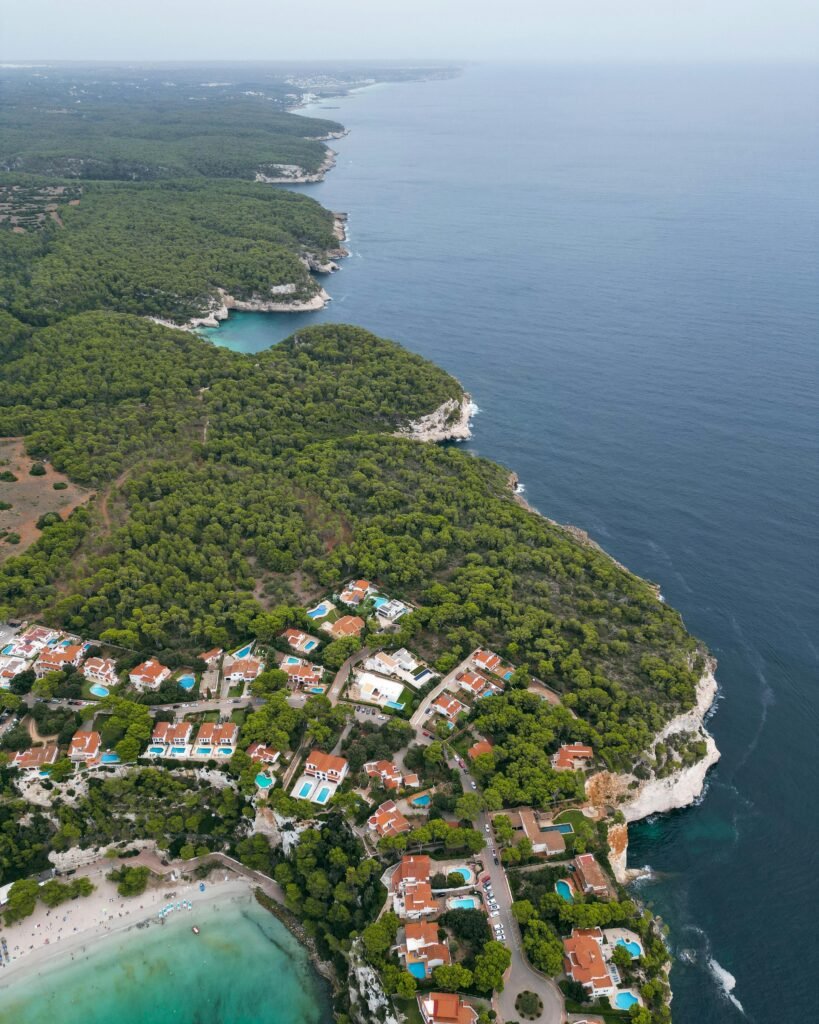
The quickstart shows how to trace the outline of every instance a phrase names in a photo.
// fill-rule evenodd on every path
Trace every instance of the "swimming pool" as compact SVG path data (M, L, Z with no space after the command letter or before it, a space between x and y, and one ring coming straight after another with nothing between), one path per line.
M403 710L405 705L401 703L393 701L387 701L385 706L396 710Z
M298 665L301 663L301 659L295 656L290 655L285 657L284 664L291 665Z
M307 616L312 619L317 619L326 616L331 610L331 606L328 602L324 601L312 609L307 611Z
M447 870L449 874L454 873L459 873L463 878L465 884L469 884L474 881L475 877L474 873L468 866L458 866Z
M412 976L418 979L426 979L426 971L424 963L411 963L407 965L407 969Z
M417 797L411 801L412 806L421 807L426 807L430 804L431 800L431 796L429 794L425 794Z
M628 941L621 938L617 941L616 945L626 948L632 957L632 959L638 959L642 954L642 949L638 942L632 940Z
M325 786L319 792L315 798L315 802L321 804L325 804L329 798L331 791L329 787Z
M8 655L12 653L15 645L11 643L5 646L2 651L3 655Z
M317 686L310 688L309 692L313 694L317 694L319 695L324 693L324 687Z
M185 674L178 679L178 685L183 689L187 691L191 690L195 685L195 676L191 674Z
M149 753L156 755L163 755L165 752L165 748L162 746L149 746Z
M375 608L378 609L389 603L388 599L382 596L379 596L374 599L373 603Z
M234 752L232 747L219 747L217 751L220 756L232 756L233 752Z
M95 684L90 687L90 693L96 696L101 697L106 697L110 694L108 688L100 684Z
M555 885L555 890L560 897L567 903L573 903L573 897L572 888L566 879L560 879Z
M120 763L120 756L115 753L104 753L101 757L101 762L104 764L113 764Z
M413 677L418 685L422 685L427 679L431 678L432 674L430 670L425 668Z
M304 799L308 799L313 789L313 785L311 782L305 781L300 788L298 792L298 797Z
M563 835L568 835L573 833L573 826L569 823L563 823L561 824L545 826L541 828L541 832L557 832Z
M175 746L171 748L170 753L173 755L184 755L188 749L184 746Z
M304 643L304 651L310 651L318 645L318 641L314 640L310 640Z
M615 998L614 1005L619 1009L628 1010L632 1006L638 1003L640 1001L630 992L625 991L623 992L619 992Z
M513 674L513 670L510 670L503 674L503 678L506 682L507 681L511 678Z
M477 909L479 906L479 901L477 897L473 897L461 897L453 898L447 901L447 906L451 909Z
M233 657L241 659L248 657L252 650L253 645L254 644L250 643L233 653Z
M212 752L212 748L208 747L198 747L196 750L196 754L201 756L210 755Z
M256 775L255 781L257 786L262 789L269 789L273 784L273 780L263 772Z

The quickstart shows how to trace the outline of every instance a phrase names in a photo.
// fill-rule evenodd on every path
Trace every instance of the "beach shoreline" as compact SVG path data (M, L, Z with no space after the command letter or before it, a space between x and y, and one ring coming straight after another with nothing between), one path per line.
M107 880L104 875L117 863L109 861L104 865L83 873L97 887L93 893L50 909L39 902L34 914L13 925L2 928L0 935L6 939L11 959L0 968L0 992L46 973L53 965L62 966L89 955L108 939L139 929L162 927L159 911L171 902L175 904L187 900L192 903L193 910L174 910L171 916L182 915L189 918L192 926L200 919L202 911L218 903L253 897L254 884L224 867L215 868L204 881L205 891L200 891L198 880L152 879L144 893L134 897L120 897L116 891L116 884Z

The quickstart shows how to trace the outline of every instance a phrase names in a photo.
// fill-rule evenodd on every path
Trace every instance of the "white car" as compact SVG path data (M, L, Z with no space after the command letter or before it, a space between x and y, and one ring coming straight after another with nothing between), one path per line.
M490 831L490 826L487 822L484 827L484 831L488 834Z
M471 783L471 788L474 790L478 789L477 788L477 786L475 782L473 780Z
M491 912L489 916L492 918L495 918L499 916L499 910L495 910Z

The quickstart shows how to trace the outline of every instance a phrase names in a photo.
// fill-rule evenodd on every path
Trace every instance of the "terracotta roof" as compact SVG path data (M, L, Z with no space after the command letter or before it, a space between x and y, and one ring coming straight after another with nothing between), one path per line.
M278 667L290 677L298 682L313 682L317 683L321 681L323 676L323 671L321 667L306 661L301 661L297 664L291 664L283 663Z
M453 696L447 693L441 693L432 703L432 707L441 711L447 718L455 718L459 714L468 709L464 705Z
M489 681L480 673L465 671L457 676L457 680L460 686L478 696L482 694L488 689L493 688Z
M393 801L385 801L368 820L369 826L378 833L379 837L398 835L410 830L409 822L397 808Z
M413 788L419 786L420 784L419 776L415 773L411 773L404 776L403 781L404 786L409 788Z
M553 768L560 770L572 770L576 768L579 761L581 763L593 760L594 754L592 747L578 743L562 745L553 757Z
M207 663L213 660L217 660L224 652L222 648L215 648L203 653L198 656L199 660L203 661Z
M233 722L221 723L205 723L201 724L194 744L231 745L235 744L238 734L238 726Z
M430 945L438 942L438 928L437 924L430 922L408 922L405 926L405 938L419 943L423 945Z
M347 762L345 758L326 753L320 750L315 749L307 756L306 765L315 767L319 772L341 774L347 766Z
M482 754L491 753L495 747L488 739L480 739L468 749L468 756L473 760Z
M472 1007L462 1001L461 997L454 993L431 992L426 994L419 994L417 998L424 1018L429 1024L473 1024L477 1019L477 1013Z
M398 766L392 762L385 760L366 763L363 767L368 776L373 777L380 777L383 781L386 788L398 788L402 781L402 773Z
M240 676L246 681L253 680L260 674L263 669L263 663L257 659L245 658L233 662L225 671L225 675L229 678L235 676Z
M602 940L602 933L599 929L574 929L570 937L563 940L564 954L564 966L566 974L585 987L593 989L602 989L613 987L613 982L606 965L598 940Z
M136 667L130 671L129 675L149 682L157 682L162 676L170 673L170 669L160 663L155 659L151 658Z
M403 893L404 905L407 913L427 912L432 913L438 910L438 905L433 896L431 887L429 882L423 881L416 882L408 881L404 883Z
M252 760L267 763L271 763L278 759L280 752L274 748L259 742L254 742L248 747L246 752Z
M358 636L364 628L365 624L364 620L357 616L342 616L337 621L332 624L330 632L334 637L353 636Z
M69 750L69 757L78 756L87 756L94 757L98 753L101 743L100 733L96 731L88 731L78 730L72 738Z
M487 650L479 649L473 653L472 658L474 663L488 671L495 672L501 665L501 658L493 652Z
M22 769L34 769L46 765L52 764L57 760L58 754L58 747L56 743L49 743L44 746L31 748L21 752L17 752L12 762L13 765Z
M158 722L154 727L152 735L152 740L160 743L166 743L174 745L184 745L188 743L192 727L190 723L186 722L175 723L171 722Z
M116 671L116 663L112 658L93 657L88 659L82 667L82 671L85 676L93 675L102 676L108 676L115 675Z
M576 872L584 889L599 890L608 888L608 879L592 853L586 853L577 856L574 861Z
M428 880L430 876L430 857L426 855L403 856L392 877L393 886L397 886L408 879Z

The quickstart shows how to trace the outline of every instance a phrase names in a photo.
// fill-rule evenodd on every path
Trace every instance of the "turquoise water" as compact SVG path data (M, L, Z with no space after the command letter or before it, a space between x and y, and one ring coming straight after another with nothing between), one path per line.
M105 753L101 755L101 763L106 764L114 764L119 763L121 759L118 754L114 753Z
M314 640L310 640L304 643L304 647L305 651L310 651L318 645L318 642Z
M273 784L273 780L263 772L256 775L255 781L257 786L262 789L269 789Z
M413 806L421 807L425 807L429 805L431 801L431 798L429 794L425 794L414 799L411 802Z
M627 950L633 958L639 958L642 954L642 950L640 944L634 941L626 941L622 939L617 941L617 945L622 946L627 949Z
M332 1019L327 990L312 968L304 950L278 920L247 898L239 904L210 905L184 914L171 914L165 923L112 938L79 960L49 964L46 974L0 990L1 1019L16 1024L43 1024L46 1020L66 1024L290 1024L325 1024ZM202 930L197 937L190 930L194 923Z
M325 786L320 789L315 799L316 803L322 804L326 803L330 795L330 788Z
M323 617L328 614L330 607L327 602L322 602L314 608L310 610L305 614L312 619L317 619Z
M402 710L406 706L402 703L391 701L387 701L385 706L398 711Z
M246 645L240 649L234 652L233 656L237 658L244 658L248 656L251 652L252 648L252 643Z
M473 871L468 866L459 866L454 868L450 869L449 873L459 873L463 878L465 883L468 884L474 880L475 876Z
M622 992L617 994L614 1001L614 1005L619 1009L627 1010L632 1006L638 1003L639 1001L635 996L628 992Z
M426 976L425 964L421 963L412 963L407 966L408 972L418 979L424 979Z
M568 903L573 903L573 896L571 886L564 880L559 880L555 885L555 890L562 899Z
M540 830L543 832L557 832L564 835L573 834L573 826L569 823L561 823L561 824L545 826Z
M183 689L187 691L191 690L195 685L196 680L194 675L187 674L182 676L178 680L178 685Z
M149 753L157 755L161 755L165 752L165 748L162 746L153 745L149 747Z
M478 899L473 897L461 897L450 900L449 904L452 908L459 909L476 909L479 905Z
M819 904L815 833L819 802L815 735L819 712L819 597L815 568L819 536L819 287L819 123L819 68L760 66L472 67L455 81L387 86L340 99L333 115L350 128L326 182L301 188L331 209L348 211L351 256L325 284L334 301L321 313L286 316L237 314L209 337L239 350L258 351L312 322L351 322L396 339L457 375L480 407L469 448L517 470L532 504L554 519L583 527L617 559L661 585L663 594L718 657L722 700L711 726L723 755L699 806L630 828L629 864L656 869L638 889L669 925L671 946L696 954L672 968L675 1018L700 1024L736 1024L746 1019L729 997L711 958L737 978L733 995L756 1024L780 1019L815 1020L819 952L805 908ZM760 935L788 935L792 942L759 942Z
M309 782L304 782L300 788L298 793L298 797L303 799L308 798L313 788L313 784Z
M104 686L100 684L95 684L90 687L90 693L96 696L101 697L105 697L109 695L109 690Z

